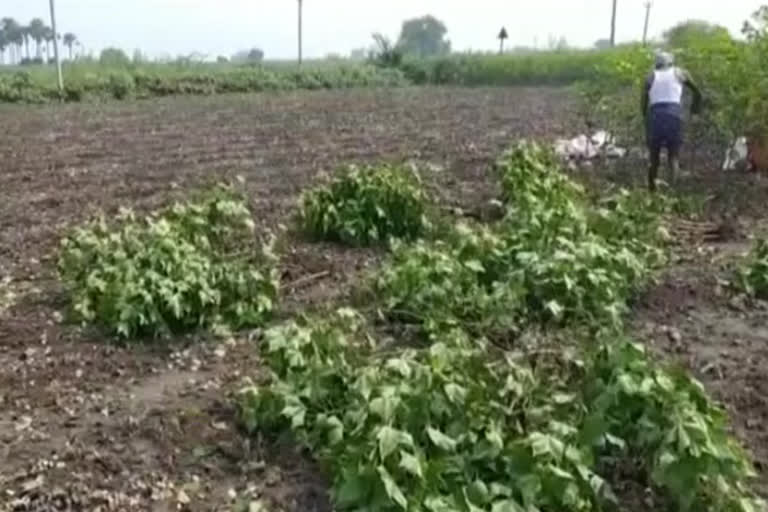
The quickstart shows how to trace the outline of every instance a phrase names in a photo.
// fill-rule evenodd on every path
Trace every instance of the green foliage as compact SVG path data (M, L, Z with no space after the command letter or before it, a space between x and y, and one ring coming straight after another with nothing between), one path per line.
M734 89L744 88L747 99L747 117L746 121L748 133L759 140L764 140L768 131L768 99L764 93L768 84L768 5L764 5L753 14L750 21L746 23L743 32L747 39L749 52L747 61L736 69L741 72L738 78L738 85ZM732 93L739 94L739 90Z
M502 155L494 166L501 179L507 211L502 221L489 228L456 227L446 240L395 246L391 258L372 279L373 294L380 298L383 309L391 316L418 321L431 330L442 325L461 325L484 332L497 329L514 330L532 322L564 324L583 323L619 326L629 298L664 260L664 254L659 247L663 234L659 227L659 215L667 206L644 195L622 192L596 204L588 200L583 190L560 171L551 153L535 144L522 143Z
M408 79L418 84L484 86L564 85L568 85L583 81L591 81L595 79L595 68L607 61L616 59L635 50L624 48L597 51L577 50L538 51L521 54L457 54L419 59L413 57L405 59L401 67Z
M73 102L95 99L123 99L160 97L174 95L205 95L275 91L308 90L366 87L393 87L407 85L407 81L399 70L360 65L319 67L302 69L264 66L217 64L191 66L179 66L168 64L129 63L122 64L97 64L77 63L65 66L65 93L62 97L58 90L55 75L46 67L32 73L22 72L0 72L0 102L13 103L41 103L63 100Z
M416 172L404 166L379 165L360 167L351 166L338 172L330 181L307 191L302 195L299 216L299 225L305 233L318 239L340 242L353 245L367 245L384 242L391 238L412 239L421 235L429 228L427 213L429 201Z
M447 325L461 325L474 331L515 331L521 324L525 298L522 276L510 270L512 256L505 240L491 229L458 225L449 240L428 242L420 241L412 245L394 244L390 258L372 277L372 295L377 297L384 311L391 317L402 321L420 323L429 331L439 330Z
M727 28L704 21L700 20L689 20L680 23L671 28L664 33L664 40L666 44L673 48L690 48L694 47L701 42L710 39L720 40L732 38Z
M735 40L725 28L703 22L686 22L671 29L665 36L667 44L677 56L677 64L689 71L704 93L705 105L702 122L691 124L697 132L691 139L712 138L726 146L736 138L745 134L761 137L768 131L768 102L764 93L768 84L768 47L764 17L766 10L757 11L745 28L746 40ZM637 46L616 53L604 52L601 61L590 67L590 75L584 77L579 86L583 99L582 112L586 124L599 127L612 133L626 145L641 145L644 132L638 128L643 122L638 100L644 80L652 68L652 52L648 49Z
M126 72L114 72L107 76L107 83L105 89L109 91L112 97L119 100L126 99L134 93L136 85L133 76Z
M132 62L128 56L122 49L116 48L106 48L100 52L99 63L111 66L127 66Z
M626 145L642 145L644 141L643 118L640 108L640 94L645 80L652 69L653 55L649 49L639 45L632 45L615 52L606 52L603 59L591 66L589 74L577 86L582 101L581 110L585 124L589 127L598 127L611 133Z
M15 103L43 103L48 100L33 84L31 75L28 72L20 71L13 74L5 75L0 74L0 102Z
M614 437L619 439L623 454L637 461L656 486L667 490L680 511L732 511L749 512L761 510L764 504L751 497L745 485L755 474L743 450L729 437L725 413L708 398L702 385L681 371L664 371L645 356L642 347L629 343L607 344L590 360L586 373L584 399L590 413L584 422L589 428L581 431L591 439L617 444Z
M302 319L267 331L263 355L271 373L263 386L249 386L240 393L239 408L242 423L249 432L288 429L324 463L333 479L333 495L337 510L510 511L546 510L597 511L616 502L608 481L614 459L638 460L640 472L668 494L679 510L756 511L760 505L744 487L753 474L745 457L727 436L721 413L704 395L699 384L682 375L660 370L637 348L622 341L596 351L559 358L538 358L535 368L525 357L493 354L483 342L474 342L457 329L436 334L429 349L379 353L356 312L342 309L330 319Z
M162 336L207 326L224 325L236 328L262 325L274 309L278 288L278 276L271 243L260 244L254 235L254 224L245 201L232 188L220 186L194 201L176 204L164 211L140 219L130 211L123 211L114 222L107 222L104 217L77 229L63 241L58 265L62 280L71 294L74 312L80 320L102 326L123 338L139 336Z
M397 68L401 66L404 56L402 50L393 45L388 38L379 33L373 34L374 44L374 48L370 54L369 59L374 65L385 68Z
M755 244L747 260L736 272L736 283L739 288L751 296L763 299L768 299L768 242L764 239L759 239Z

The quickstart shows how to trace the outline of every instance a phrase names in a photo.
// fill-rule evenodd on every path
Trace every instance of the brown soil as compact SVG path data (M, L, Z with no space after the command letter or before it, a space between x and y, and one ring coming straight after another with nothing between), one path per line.
M266 228L288 225L299 192L320 174L341 163L378 159L415 161L426 169L427 183L445 206L480 211L497 193L487 170L491 157L514 138L571 136L577 130L567 92L548 89L407 89L392 91L349 91L200 98L178 98L136 103L0 108L5 129L0 148L0 509L22 510L230 510L234 503L261 499L286 511L330 510L326 483L307 457L290 446L243 437L236 430L230 397L246 377L258 374L258 331L224 339L195 335L158 348L111 346L101 334L77 328L61 321L67 305L55 278L55 248L66 230L100 208L112 213L123 205L142 210L163 205L205 182L241 175L245 177L255 217ZM633 322L637 332L695 372L732 412L736 432L754 453L760 470L768 463L767 436L761 426L768 415L766 367L766 311L734 303L725 292L718 295L716 275L726 275L712 254L733 260L733 248L706 244L707 256L676 264L638 305ZM286 286L281 315L333 306L348 299L351 287L381 255L377 250L346 250L289 236L282 250L282 278ZM762 211L767 187L746 177L712 172L685 179L682 187L716 197L706 202L710 217L739 216L748 226ZM765 491L768 472L760 480Z

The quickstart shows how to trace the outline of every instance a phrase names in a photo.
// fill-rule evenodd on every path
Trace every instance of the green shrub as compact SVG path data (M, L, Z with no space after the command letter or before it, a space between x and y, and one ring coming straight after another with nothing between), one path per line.
M256 92L368 87L396 87L410 84L398 69L381 69L374 66L350 65L338 65L318 68L306 67L299 71L294 68L217 65L177 66L166 64L146 64L122 63L117 59L98 64L90 63L75 63L64 67L66 93L59 95L55 74L48 68L41 68L34 73L0 73L0 102L15 103L41 103L61 100L73 102L93 98L123 99L160 97L172 95L203 95Z
M736 276L736 283L739 288L751 296L764 300L768 299L768 241L759 238L753 247L747 260L744 265L737 269Z
M559 357L538 356L535 365L522 355L495 356L483 342L474 342L458 329L439 333L428 349L379 352L356 313L343 309L330 319L303 319L268 330L262 355L271 372L263 386L247 386L240 395L239 407L241 423L251 432L289 429L326 466L333 481L333 499L338 510L511 511L536 510L597 511L618 506L608 478L616 459L638 462L638 473L659 487L680 510L753 511L762 505L745 487L753 474L743 453L728 436L721 414L692 379L659 369L638 349L622 340L595 351L564 353Z
M108 75L106 88L114 99L123 100L133 95L135 88L134 78L128 72L114 72Z
M753 497L746 484L756 476L745 453L735 440L730 438L725 412L708 397L702 385L682 370L665 370L646 355L643 347L623 340L618 343L605 343L587 361L585 377L581 388L587 414L581 429L585 441L593 443L598 440L621 448L620 456L636 461L638 468L656 486L667 491L677 510L691 510L753 512L764 509L765 503Z
M521 234L528 233L542 245L549 243L562 234L574 238L584 235L588 229L586 215L587 204L584 190L561 171L560 163L551 149L541 146L534 142L521 141L501 155L494 164L494 172L500 178L503 199L507 207L506 221L512 231L517 231Z
M419 84L481 86L568 85L583 81L595 79L595 68L608 61L619 58L634 51L632 46L608 50L575 50L539 51L522 54L457 54L423 59L407 58L400 66L408 79Z
M340 171L327 183L308 190L302 195L298 221L301 228L306 234L318 239L340 242L353 245L366 245L384 242L391 238L413 239L423 234L430 226L427 216L429 201L417 174L404 166L379 165L360 167L353 166Z
M260 245L253 233L254 225L244 199L227 187L218 187L198 200L176 204L167 210L141 218L129 211L123 211L113 223L102 218L77 229L63 241L58 267L61 277L71 295L74 313L82 321L99 325L123 338L138 336L162 336L207 326L224 325L235 328L261 325L268 319L274 307L278 290L278 276L270 243Z
M474 332L515 331L521 325L525 299L525 291L519 275L513 275L510 269L509 249L504 240L490 230L459 226L449 241L417 242L413 244L394 244L390 259L372 275L371 292L378 300L388 316L405 322L422 324L430 332L450 325L461 325Z
M399 318L438 320L440 324L461 325L474 331L521 328L532 322L563 325L579 324L619 326L629 298L664 260L659 219L663 205L651 207L653 200L644 195L620 193L596 205L587 198L583 190L563 174L551 153L533 143L520 143L500 157L493 167L500 177L507 211L503 219L489 228L456 227L445 240L396 246L390 258L372 278L372 294L379 298L385 312ZM639 206L646 207L642 212L634 211Z

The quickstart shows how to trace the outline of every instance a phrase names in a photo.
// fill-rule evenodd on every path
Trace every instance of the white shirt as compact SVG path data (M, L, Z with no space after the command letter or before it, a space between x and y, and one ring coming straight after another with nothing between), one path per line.
M653 74L653 82L649 91L649 99L651 105L662 103L673 103L680 104L682 101L684 86L682 75L676 67L670 67L665 69L655 70Z

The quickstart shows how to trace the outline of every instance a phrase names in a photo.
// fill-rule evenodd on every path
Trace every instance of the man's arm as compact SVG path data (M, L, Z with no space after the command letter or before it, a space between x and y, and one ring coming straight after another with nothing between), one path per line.
M645 80L642 88L641 103L641 112L644 119L646 119L648 115L649 109L649 104L650 100L649 95L653 82L655 74L651 73Z
M684 85L688 87L692 91L693 95L693 100L691 108L691 112L694 114L697 114L701 111L703 99L703 95L700 89L691 76L686 70L680 69L680 77Z

